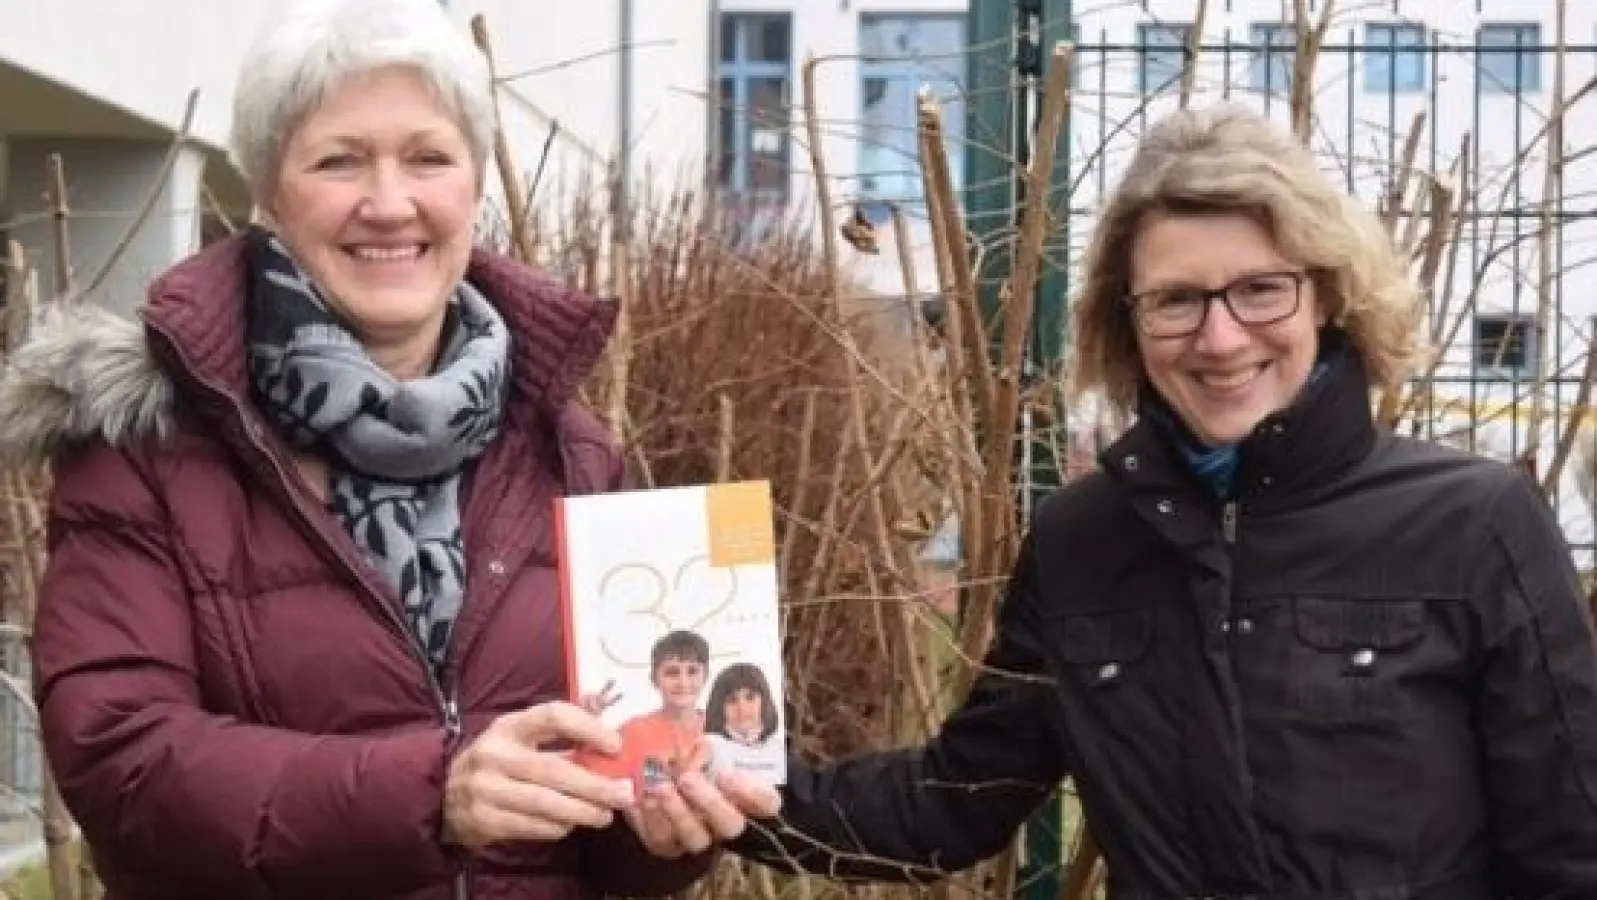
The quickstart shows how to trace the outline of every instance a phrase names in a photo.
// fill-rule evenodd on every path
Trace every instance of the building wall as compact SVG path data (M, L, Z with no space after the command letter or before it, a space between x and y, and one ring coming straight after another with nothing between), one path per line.
M623 55L630 49L631 86L628 148L634 195L644 195L647 182L662 188L681 178L702 178L709 114L704 95L709 63L709 0L632 0L632 38L622 46L622 0L591 0L577 13L553 14L547 5L514 0L449 0L449 15L465 30L473 16L482 13L489 25L499 74L505 83L499 100L507 138L524 184L529 190L546 142L550 150L537 186L538 196L553 201L606 181L623 148L620 142ZM497 173L492 189L498 195Z
M137 4L97 0L52 0L46 4L27 0L0 0L0 62L27 70L56 83L172 129L181 121L188 92L196 86L202 90L193 132L198 139L219 147L225 140L231 89L238 61L252 35L251 26L277 4L270 0L227 0L226 4L201 0L141 0Z
M855 201L867 193L861 180L875 174L882 181L917 167L916 159L880 154L870 159L863 150L871 144L862 122L864 71L861 23L873 16L912 16L957 17L963 35L967 0L720 0L721 14L786 13L792 17L792 61L788 92L792 128L790 197L801 214L815 215L818 209L816 187L804 133L804 108L812 103L802 90L801 73L806 56L816 56L814 107L822 124L822 149L838 223L851 217ZM891 225L879 221L877 229L880 254L861 253L840 241L841 260L867 292L890 298L902 297L907 287L895 252ZM915 282L920 292L935 290L936 280L928 230L918 210L906 209L916 272ZM926 60L928 65L953 70L963 79L964 59L957 56ZM962 116L949 115L945 126L956 136L963 130ZM915 123L912 113L898 125L911 137ZM957 164L952 175L958 180L963 176Z
M165 189L158 193L138 229L128 234L152 184L156 183L167 153L166 144L120 140L64 139L25 139L10 141L11 192L18 198L46 196L49 192L47 156L58 153L69 176L69 195L73 216L70 221L69 250L74 282L81 287L96 279L107 266L101 303L129 314L142 301L148 282L197 241L198 232L199 188L206 157L194 150L180 151ZM37 271L42 296L51 296L55 285L56 259L52 217L23 217L9 235L23 246L31 266ZM113 265L112 253L120 252Z
M148 0L135 4L85 0L54 0L45 4L0 0L0 72L7 67L101 104L107 111L101 134L78 121L70 134L50 130L55 121L43 99L33 115L0 117L0 146L14 146L0 183L11 181L0 221L42 211L43 156L56 147L66 151L73 207L97 212L73 221L74 233L83 232L73 256L83 270L104 233L126 224L153 175L149 155L164 153L164 143L127 141L125 118L149 124L142 137L167 135L180 123L189 89L201 88L193 134L215 164L224 166L231 98L239 61L258 22L277 5L269 0ZM547 5L511 0L446 0L446 10L464 34L476 13L486 17L503 86L499 105L514 163L529 191L547 139L553 133L537 192L553 202L586 185L602 184L620 149L621 0L593 0L578 14L552 15ZM709 57L708 0L632 0L630 166L635 180L656 172L696 178L702 171L709 112L704 97ZM197 232L197 185L202 159L178 170L169 202L163 202L124 265L117 296L130 296L148 272L177 260L194 248ZM50 254L39 227L12 229L36 260ZM505 208L497 170L486 181L492 209ZM5 134L4 121L20 122L21 133Z
M793 17L789 104L803 103L797 77L804 52L832 58L817 69L818 107L827 121L824 153L845 204L862 174L859 137L861 16L901 13L964 15L964 0L674 0L670 3L634 0L628 156L633 196L641 198L702 179L711 147L716 101L710 94L715 12L790 11ZM225 146L236 66L257 22L274 7L270 0L237 0L224 5L201 0L152 0L133 6L90 0L60 0L21 12L21 0L0 0L0 63L19 67L167 130L178 124L189 88L202 88L193 134L219 158ZM621 151L622 0L595 0L579 14L551 15L545 7L516 0L444 0L449 15L464 32L478 12L487 17L503 87L499 101L511 153L526 189L542 164L536 187L539 198L554 204L607 178ZM904 292L896 258L849 253L847 259L870 287L891 293ZM799 210L813 213L814 191L804 146L792 142L790 197ZM911 226L924 290L933 283L924 225ZM488 181L493 204L503 208L496 172ZM891 232L883 231L883 246L891 247ZM795 114L789 124L801 130L801 117Z

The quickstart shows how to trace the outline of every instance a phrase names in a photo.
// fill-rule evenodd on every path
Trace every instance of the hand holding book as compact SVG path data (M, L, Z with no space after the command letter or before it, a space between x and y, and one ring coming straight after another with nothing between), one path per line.
M501 716L450 762L444 793L444 829L446 840L472 848L514 840L554 841L563 838L577 827L603 828L612 823L615 812L634 806L632 792L573 761L568 753L543 749L552 743L591 746L601 753L614 753L621 745L620 736L589 712L563 702L551 702Z
M724 772L713 782L701 772L691 770L663 784L651 786L637 806L625 810L623 814L644 845L655 855L666 859L703 852L716 844L739 836L747 827L750 819L773 817L781 810L781 799L775 788L756 777L734 770Z
M783 681L772 501L768 482L751 481L562 498L556 507L572 701L616 728L622 740L618 753L578 748L573 761L632 789L638 804L624 815L650 851L667 858L700 851L743 832L749 818L774 815L781 802L775 787L785 780L786 731L783 721Z
M777 786L785 780L786 731L783 721L783 681L772 499L767 481L744 482L623 492L560 499L557 513L570 694L574 702L618 729L624 745L618 755L579 751L578 762L615 779L629 781L639 797L647 785L693 770L714 777L735 769Z
M569 744L611 757L621 749L621 738L588 710L556 701L501 716L453 760L446 779L443 824L445 841L473 848L511 841L557 841L578 827L607 828L619 810L642 843L653 854L667 859L704 851L717 842L737 837L747 825L746 816L772 816L780 809L780 798L772 788L738 772L725 772L714 785L698 770L703 765L702 748L685 773L650 785L640 802L634 802L633 790L574 761L575 753L542 749L549 744Z

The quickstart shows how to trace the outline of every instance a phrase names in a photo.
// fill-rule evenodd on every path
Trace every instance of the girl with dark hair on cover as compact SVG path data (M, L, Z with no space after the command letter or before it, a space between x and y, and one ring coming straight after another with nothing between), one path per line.
M714 680L706 710L706 733L715 767L729 766L734 769L765 778L779 778L784 768L784 745L777 706L765 675L757 666L750 663L735 663L725 668Z

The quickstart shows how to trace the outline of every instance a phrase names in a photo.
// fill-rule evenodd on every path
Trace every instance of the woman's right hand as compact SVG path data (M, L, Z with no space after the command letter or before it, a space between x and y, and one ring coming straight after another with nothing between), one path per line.
M588 745L608 754L620 751L620 736L588 712L570 703L550 702L499 717L451 762L444 790L445 839L471 848L514 840L553 841L562 839L578 826L602 828L612 823L615 812L633 806L631 785L604 777L571 761L567 753L543 749L548 743L561 742Z

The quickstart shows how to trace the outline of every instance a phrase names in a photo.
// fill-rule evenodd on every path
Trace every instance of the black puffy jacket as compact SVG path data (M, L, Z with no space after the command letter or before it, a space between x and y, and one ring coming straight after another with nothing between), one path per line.
M1345 354L1293 407L1264 421L1242 445L1233 501L1223 503L1191 474L1167 433L1146 416L1102 456L1102 471L1066 486L1039 507L1015 567L986 672L928 747L856 758L818 770L794 759L781 821L757 823L733 849L769 864L865 879L917 879L962 869L996 852L1063 776L1072 776L1105 859L1115 900L1246 898L1281 900L1567 900L1597 898L1597 652L1577 573L1546 502L1525 475L1503 464L1378 432L1371 421L1367 382L1355 358Z

